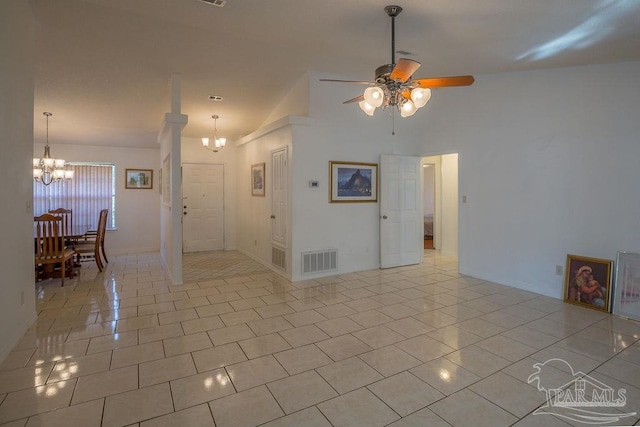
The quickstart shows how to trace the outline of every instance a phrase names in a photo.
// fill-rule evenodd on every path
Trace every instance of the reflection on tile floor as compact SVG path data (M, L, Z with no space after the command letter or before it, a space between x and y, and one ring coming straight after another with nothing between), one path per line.
M546 394L527 382L536 365L558 357L570 363L547 366L544 380L556 387L571 383L578 371L617 390L626 389L627 405L614 411L637 414L618 420L617 425L640 422L640 323L513 288L457 274L457 261L427 250L423 264L386 270L375 270L291 283L236 252L218 252L185 256L185 286L172 286L166 278L158 253L115 257L102 274L89 264L82 266L80 277L68 281L62 288L56 280L36 284L38 320L0 365L0 426L127 426L284 426L565 425L583 425L551 415L531 413L546 402Z

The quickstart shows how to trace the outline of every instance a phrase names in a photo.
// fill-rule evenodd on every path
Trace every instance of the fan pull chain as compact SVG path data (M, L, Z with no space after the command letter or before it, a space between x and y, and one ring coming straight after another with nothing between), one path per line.
M392 109L391 111L392 123L392 136L395 136L395 110Z

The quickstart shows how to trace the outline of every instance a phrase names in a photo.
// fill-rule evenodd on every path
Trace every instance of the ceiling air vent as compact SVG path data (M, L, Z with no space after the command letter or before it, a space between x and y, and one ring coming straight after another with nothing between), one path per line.
M224 7L227 2L226 0L199 0L202 2L210 4L216 6L220 7Z

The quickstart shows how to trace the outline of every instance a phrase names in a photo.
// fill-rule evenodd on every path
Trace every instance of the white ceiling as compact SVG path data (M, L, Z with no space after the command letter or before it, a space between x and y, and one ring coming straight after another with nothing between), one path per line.
M219 114L218 134L235 140L259 128L285 93L307 70L332 73L356 80L373 80L375 67L391 62L391 21L383 9L392 0L229 0L223 9L197 0L31 0L36 22L37 55L36 64L34 122L36 142L44 142L44 110L55 113L50 120L50 142L145 147L157 147L157 137L165 113L169 111L169 78L172 73L180 74L182 83L182 112L190 117L182 135L189 137L210 136L213 124L211 114ZM640 60L640 0L400 0L403 11L396 19L396 49L414 53L409 57L423 64L414 77L422 78L464 74L479 75L532 69ZM344 84L345 99L358 95L363 87ZM208 95L223 95L223 102L208 101Z

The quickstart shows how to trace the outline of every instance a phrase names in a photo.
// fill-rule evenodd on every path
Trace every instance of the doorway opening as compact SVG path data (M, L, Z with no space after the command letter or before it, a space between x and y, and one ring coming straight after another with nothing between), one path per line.
M425 224L421 238L425 241L425 247L431 243L433 249L425 249L425 251L438 250L444 255L458 257L458 153L447 154L425 157L421 161L423 172L423 213ZM426 239L430 234L433 239Z
M424 222L423 226L424 250L434 250L434 217L435 195L435 163L423 163L423 212Z

